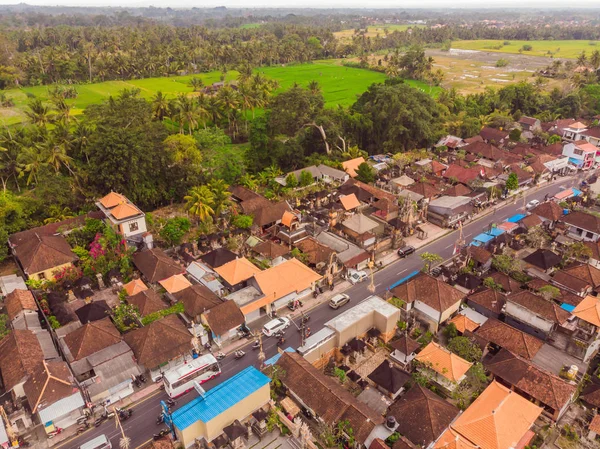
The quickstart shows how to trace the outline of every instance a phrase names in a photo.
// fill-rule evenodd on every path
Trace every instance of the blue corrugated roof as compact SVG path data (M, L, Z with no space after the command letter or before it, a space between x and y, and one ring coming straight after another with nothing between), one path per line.
M280 358L282 354L278 352L277 354L270 358L266 360L265 359L264 365L269 366L274 365ZM284 350L284 352L296 352L296 350L291 347L289 347Z
M562 303L560 307L568 312L572 312L575 308L575 306L566 303Z
M494 238L490 235L486 234L483 233L476 236L475 236L473 240L479 241L483 243L486 243L492 240Z
M517 214L507 219L506 221L513 223L516 223L520 221L527 216L523 214Z
M420 272L421 271L417 270L415 271L395 282L387 288L390 290L403 283L409 280L413 277L419 274Z
M505 231L496 227L493 227L487 232L486 233L494 237L496 237L504 233Z
M579 190L575 188L571 188L572 192L573 192L574 196L578 196L582 194L583 193Z
M269 378L254 367L250 366L229 379L210 390L205 393L204 397L198 397L172 413L172 417L174 425L181 430L185 429L197 421L208 422L225 411L234 406L244 399L270 382Z

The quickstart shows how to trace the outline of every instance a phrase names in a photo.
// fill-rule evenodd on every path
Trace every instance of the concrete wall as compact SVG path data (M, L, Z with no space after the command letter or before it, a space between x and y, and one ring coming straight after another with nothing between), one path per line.
M551 322L535 314L529 310L517 304L507 301L506 303L505 314L530 327L539 330L544 334L548 334L553 329L554 323Z
M312 364L316 366L316 363L322 363L322 359L324 359L326 364L330 357L335 355L338 346L337 342L338 340L334 335L322 344L316 347L311 351L306 353L303 357L307 360Z
M441 315L440 323L442 323L449 319L449 318L457 312L462 302L462 300L457 302L449 308L442 312Z
M57 266L44 271L39 272L30 274L28 274L28 279L40 280L40 274L44 274L44 279L50 280L54 280L54 273L64 268L72 266L73 264L69 262L69 263Z
M194 444L195 439L204 437L209 442L222 433L223 428L233 423L236 419L242 421L247 418L250 414L267 404L270 399L270 384L264 386L214 418L208 422L197 421L193 424L182 430L176 428L177 435L185 448Z
M136 235L147 232L147 229L145 220L145 216L142 216L135 219L119 224L119 231L126 237ZM130 232L130 225L137 222L138 229Z
M436 310L420 301L421 300L416 300L414 303L414 308L429 318L430 320L439 324L441 321L441 313Z

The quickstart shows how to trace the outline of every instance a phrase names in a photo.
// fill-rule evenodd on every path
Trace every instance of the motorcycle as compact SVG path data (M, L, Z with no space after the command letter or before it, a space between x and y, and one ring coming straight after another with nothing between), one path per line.
M170 408L176 405L177 401L173 399L169 398L166 401L167 406Z
M285 339L282 335L282 338L281 336L277 342L277 346L280 346L284 344L285 343Z
M255 350L259 349L260 347L260 343L261 342L257 341L252 345L252 349Z
M158 440L164 437L170 433L169 429L163 428L165 429L161 429L158 433L153 435L153 439L156 440Z
M234 353L235 360L236 359L237 360L242 358L245 354L245 352L241 350L239 350Z
M222 352L218 352L215 356L217 360L221 360L225 358L227 356Z
M146 377L142 374L138 375L137 377L140 382L145 384L147 381Z
M283 331L278 331L272 335L276 338L279 338L283 337L284 334Z
M63 429L64 428L57 427L55 430L49 433L48 434L48 439L50 439L59 434L62 433Z
M86 423L79 425L77 429L77 434L80 434L84 432L91 427L89 423L86 422Z
M303 315L301 320L301 324L305 324L306 323L310 320L310 316L306 315Z
M114 417L114 413L112 412L108 413L105 413L99 417L94 421L94 426L96 427L100 426L103 422Z
M117 408L116 410L118 414L120 420L124 421L131 417L132 413L133 415L133 410L131 409L123 409Z
M160 414L159 414L156 420L156 424L159 425L164 423L164 414L162 413Z
M133 382L137 388L139 388L141 387L141 383L139 379L134 375L132 373L131 377Z

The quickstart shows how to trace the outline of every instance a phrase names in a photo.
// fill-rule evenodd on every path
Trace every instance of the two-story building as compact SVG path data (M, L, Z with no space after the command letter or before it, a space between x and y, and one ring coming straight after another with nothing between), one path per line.
M505 307L506 323L511 325L545 341L559 326L566 324L571 315L555 303L527 291L507 296Z
M600 238L600 217L580 211L576 211L563 217L563 220L568 227L567 234L570 237L580 241L584 241L597 242Z
M598 148L585 140L577 140L563 146L563 155L569 157L569 165L577 169L588 170L594 166L598 149Z
M134 244L138 244L142 242L142 235L147 232L145 214L126 197L116 192L110 192L109 194L99 199L96 205L104 214L105 218L104 222L120 234L129 242Z

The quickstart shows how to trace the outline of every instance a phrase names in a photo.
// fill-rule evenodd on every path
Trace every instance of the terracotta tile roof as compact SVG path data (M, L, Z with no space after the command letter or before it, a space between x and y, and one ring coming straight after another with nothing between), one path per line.
M475 331L475 335L506 349L513 353L518 355L528 360L532 360L544 343L540 340L532 336L514 328L509 325L495 319L488 319L480 328Z
M542 221L539 216L535 214L531 214L521 220L521 224L525 226L527 228L531 228L542 224Z
M437 174L441 172L447 168L447 165L441 163L435 160L434 159L431 163L432 172Z
M598 148L585 140L580 140L573 143L577 146L577 148L585 152L592 153L596 153L598 150Z
M192 285L183 274L177 274L165 279L159 281L160 285L169 293L175 293L184 289Z
M581 302L580 302L572 312L575 316L584 321L594 325L600 328L600 298L587 295Z
M479 134L484 140L491 141L498 143L508 138L509 132L489 127L484 127Z
M538 120L538 119L531 117L523 116L519 119L519 123L525 124L531 126L535 125Z
M399 439L393 444L392 449L418 449L418 446L415 445L409 440L405 437L401 435L400 435ZM389 449L389 447L386 448Z
M515 173L517 176L519 184L520 183L527 182L525 181L530 180L534 177L533 176L532 174L522 169L518 163L515 163L510 165L510 169L511 173Z
M99 200L100 204L106 208L110 209L120 204L127 203L128 201L126 197L118 193L111 191L111 192Z
M552 221L556 221L562 219L563 215L563 209L554 202L552 201L548 201L539 205L531 211L531 213L547 219Z
M537 315L545 319L561 325L567 321L571 315L570 313L561 308L555 303L547 300L528 291L523 291L523 292L511 294L506 298L508 302L512 302L523 307Z
M282 201L275 203L269 201L267 205L266 203L264 206L257 209L252 213L253 217L253 224L260 227L269 225L274 223L282 219L285 213L290 211L291 209L289 205L286 201Z
M476 142L463 147L463 150L470 154L496 162L502 162L506 165L512 163L522 160L521 156L500 149L490 143Z
M397 350L406 355L409 355L419 349L421 345L416 341L406 335L402 335L398 340L391 341L389 344L393 349Z
M390 406L387 416L395 416L399 425L396 431L403 435L414 444L426 447L433 441L437 439L459 413L458 408L441 398L431 391L419 385L415 385Z
M502 349L485 364L486 369L496 376L509 383L528 395L557 411L561 410L571 399L576 390L575 386L555 375L542 369L504 349Z
M263 271L257 273L253 276L265 297L269 298L271 302L275 300L283 297L293 292L300 292L308 288L315 282L323 277L305 265L293 258L280 264Z
M274 259L278 257L284 256L290 252L287 247L269 240L258 244L252 248L253 251L269 259Z
M240 201L245 201L256 198L260 197L259 194L247 188L242 186L237 185L235 186L229 186L229 191L233 194L231 195Z
M589 128L582 134L589 137L593 137L599 139L600 137L600 129L599 125L594 127Z
M451 381L459 383L461 379L467 372L471 368L472 364L434 342L431 342L414 358L439 374Z
M467 184L472 181L479 178L481 175L481 169L477 168L469 168L461 167L455 164L451 164L448 168L443 174L443 177L447 179L456 178L460 183Z
M5 391L12 390L15 386L24 381L26 376L32 374L37 366L43 361L44 355L39 342L35 334L29 330L13 330L0 341L0 371L2 378Z
M245 322L245 318L238 305L232 300L227 300L207 310L204 314L208 325L213 333L217 336L223 336L229 331L240 326Z
M506 299L506 295L499 292L491 289L487 289L482 291L474 293L467 298L467 302L477 304L497 314L501 313L505 303Z
M52 405L62 399L68 398L78 391L71 372L67 364L63 361L44 361L36 366L36 368L24 385L23 388L32 412L35 413Z
M361 213L355 214L354 215L341 223L346 228L360 235L367 233L372 231L379 226L379 223L367 217Z
M591 252L591 258L596 260L600 260L600 242L582 242L585 246L589 248Z
M254 265L247 259L245 257L241 257L216 268L215 271L228 283L233 286L249 279L261 271L260 269Z
M155 321L148 325L125 334L124 339L126 343L130 346L136 358L138 363L149 369L152 369L171 360L188 353L192 348L192 338L191 334L176 315L169 315L165 317Z
M414 278L392 289L391 292L394 296L409 303L419 300L425 304L439 312L443 312L451 307L464 298L466 295L459 290L440 280L426 274L422 273Z
M307 261L309 264L316 265L320 263L329 263L331 256L335 251L319 242L311 237L309 237L294 244L300 251L308 257Z
M358 199L354 193L353 194L341 196L340 201L345 210L351 210L356 208L360 206L360 203Z
M481 247L472 246L468 246L468 254L477 262L481 264L485 264L489 262L493 257L492 253Z
M239 256L225 248L219 248L214 250L207 253L200 257L201 260L213 269L223 265L236 259Z
M495 283L500 284L505 292L514 292L520 290L520 283L513 279L508 275L500 272L496 272L488 276L493 279Z
M126 299L128 303L136 307L142 317L158 311L167 308L166 304L154 290L147 289L127 297Z
M478 446L474 445L464 438L459 434L450 428L448 428L436 442L433 449L479 449Z
M37 311L38 308L32 293L28 290L17 289L7 295L4 301L7 314L11 321L23 311Z
M168 278L176 274L183 273L184 269L179 264L160 249L156 248L153 248L134 253L132 257L135 265L149 282L155 283Z
M473 190L465 185L460 183L455 185L444 191L444 194L448 196L466 196L472 192Z
M242 210L245 214L253 214L257 211L263 208L270 207L272 203L264 197L260 195L256 194L257 196L241 202L240 206Z
M138 293L149 289L141 279L134 279L128 283L123 286L123 288L126 292L128 296L132 296Z
M570 304L576 306L584 299L564 289L555 286L553 286L559 290L560 294L559 298L555 298L558 302ZM526 284L529 288L535 291L539 291L540 288L547 286L551 284L541 279L536 278Z
M360 158L357 158L342 162L342 166L345 171L353 178L357 176L356 172L356 168L366 161L363 157L358 157Z
M182 303L186 314L193 319L200 315L205 311L210 309L222 303L222 300L213 292L205 286L201 284L195 284L173 294L176 300Z
M590 382L583 389L579 398L583 401L595 407L600 407L600 381L592 375Z
M549 169L543 164L539 158L534 158L530 163L529 161L529 166L535 174L541 175L547 172L549 172Z
M519 395L494 381L484 391L451 426L453 430L472 443L477 445L482 449L508 449L517 447L517 443L529 429L542 412L542 408L535 405Z
M74 361L78 361L95 353L118 343L122 340L119 332L113 324L109 317L106 318L88 323L71 332L64 336L64 341L68 348Z
M562 270L555 272L552 278L551 282L558 285L563 286L575 292L582 293L592 287L590 283L586 281L572 275Z
M24 241L14 248L15 254L23 268L25 274L32 274L48 270L59 266L77 261L78 257L71 251L71 247L62 235L54 236L33 234L30 239Z
M585 281L593 287L595 288L600 286L600 270L588 264L578 264L578 265L567 267L562 270L569 274Z
M590 214L585 213L580 211L575 211L564 216L562 220L566 223L579 228L599 234L600 234L600 217Z
M379 438L375 438L371 443L369 447L369 449L390 449L388 445L383 440Z
M596 414L593 418L588 427L588 430L595 432L596 434L600 434L600 415Z
M117 206L110 210L110 214L117 220L121 220L132 217L142 214L140 210L132 204L128 203L124 203Z
M430 199L441 194L441 191L429 183L421 182L417 182L417 183L407 186L405 189L416 193L428 199Z
M396 196L388 192L386 192L376 187L366 184L355 179L350 179L341 186L346 188L354 186L358 188L363 191L368 193L372 197L376 199L387 199L393 202L396 201ZM360 194L358 197L360 198Z
M541 149L544 153L556 156L561 156L563 152L563 145L560 141L555 143L541 148Z
M376 425L382 424L383 420L381 416L365 404L360 402L337 382L323 374L297 353L284 352L277 363L281 369L281 382L297 396L328 425L334 425L341 421L347 419L358 443L363 444Z
M475 322L466 316L461 314L458 314L448 322L454 324L456 328L460 333L464 333L466 331L474 332L480 325L479 323Z
M291 229L291 225L296 221L298 221L298 217L295 214L288 210L285 210L282 217L281 218L281 224Z
M370 380L378 386L392 394L398 393L406 384L411 378L410 374L402 370L388 360L385 360L367 376Z
M483 142L483 138L479 135L477 135L472 137L464 139L465 144L469 144L477 142Z

